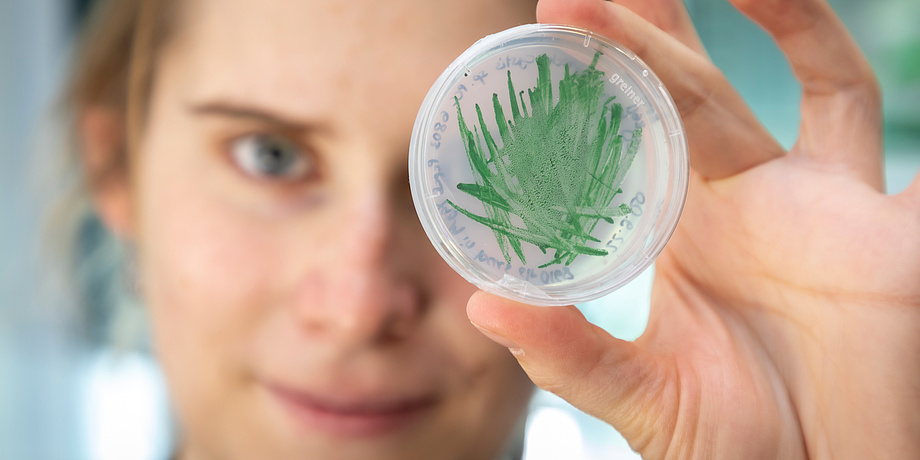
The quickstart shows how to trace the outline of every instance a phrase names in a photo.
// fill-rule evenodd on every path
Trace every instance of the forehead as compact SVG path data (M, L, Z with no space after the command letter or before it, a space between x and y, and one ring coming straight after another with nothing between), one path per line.
M394 0L386 1L354 0L196 0L187 4L179 34L164 58L179 62L187 69L182 84L190 97L254 101L297 116L312 117L347 112L349 108L365 108L361 112L397 110L403 105L417 107L432 81L458 54L480 37L517 24L533 22L534 0L478 0L468 1Z

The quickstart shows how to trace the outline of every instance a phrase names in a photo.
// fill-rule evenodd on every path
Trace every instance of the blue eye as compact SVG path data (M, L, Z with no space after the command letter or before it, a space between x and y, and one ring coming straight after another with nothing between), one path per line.
M261 134L242 137L233 142L230 147L233 160L241 170L254 177L289 181L300 179L311 172L313 165L309 156L293 143L281 137Z

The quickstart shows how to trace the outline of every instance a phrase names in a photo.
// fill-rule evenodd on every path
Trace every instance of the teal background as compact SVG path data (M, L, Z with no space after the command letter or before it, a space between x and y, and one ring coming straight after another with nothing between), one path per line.
M87 1L45 0L0 0L0 459L50 459L161 459L168 450L172 430L156 363L145 350L143 343L116 351L102 339L107 329L118 301L104 289L93 290L90 301L95 307L89 315L59 288L42 260L41 222L51 203L44 174L56 160L48 147L54 141L49 124L71 41L72 25ZM903 190L920 168L920 2L913 0L833 0L832 4L847 24L876 69L885 97L885 135L888 185L890 193ZM721 0L692 0L687 3L711 56L782 144L792 146L798 131L799 88L785 60L767 35ZM546 458L593 459L637 458L613 429L577 411L551 395L540 392L534 400L529 425L527 460ZM620 338L633 339L641 333L648 317L651 272L605 299L580 306L590 319ZM143 310L135 307L129 317L143 330ZM88 227L84 239L98 238L100 229Z

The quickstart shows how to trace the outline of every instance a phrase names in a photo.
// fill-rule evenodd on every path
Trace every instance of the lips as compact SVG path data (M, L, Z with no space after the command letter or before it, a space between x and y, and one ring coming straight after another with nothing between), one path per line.
M434 394L405 395L393 395L386 392L348 395L343 391L335 391L316 393L274 384L266 384L269 393L299 425L310 431L320 431L329 435L345 437L365 437L378 436L399 431L419 421L432 412L438 401Z

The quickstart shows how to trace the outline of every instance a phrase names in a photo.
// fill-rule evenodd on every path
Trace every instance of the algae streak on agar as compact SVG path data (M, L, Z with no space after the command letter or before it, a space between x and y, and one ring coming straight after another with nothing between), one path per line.
M509 121L497 93L492 98L494 116L501 142L500 148L487 126L480 105L475 106L478 124L468 127L457 99L459 130L476 183L458 183L456 189L480 200L486 215L479 215L449 200L450 205L466 216L492 230L506 262L511 264L513 251L522 262L527 263L521 244L530 243L545 253L552 248L555 256L539 268L557 264L569 265L579 256L606 256L608 251L589 246L600 241L591 234L601 220L612 223L614 218L630 214L630 207L625 203L613 206L614 199L623 192L621 186L639 149L642 128L634 129L624 154L624 138L619 133L623 110L613 97L603 100L605 76L596 66L601 53L597 52L589 66L581 72L571 72L567 64L558 86L558 102L554 102L549 59L545 53L535 58L538 74L536 86L526 90L527 105L524 91L516 92L510 70L506 73L511 116Z

